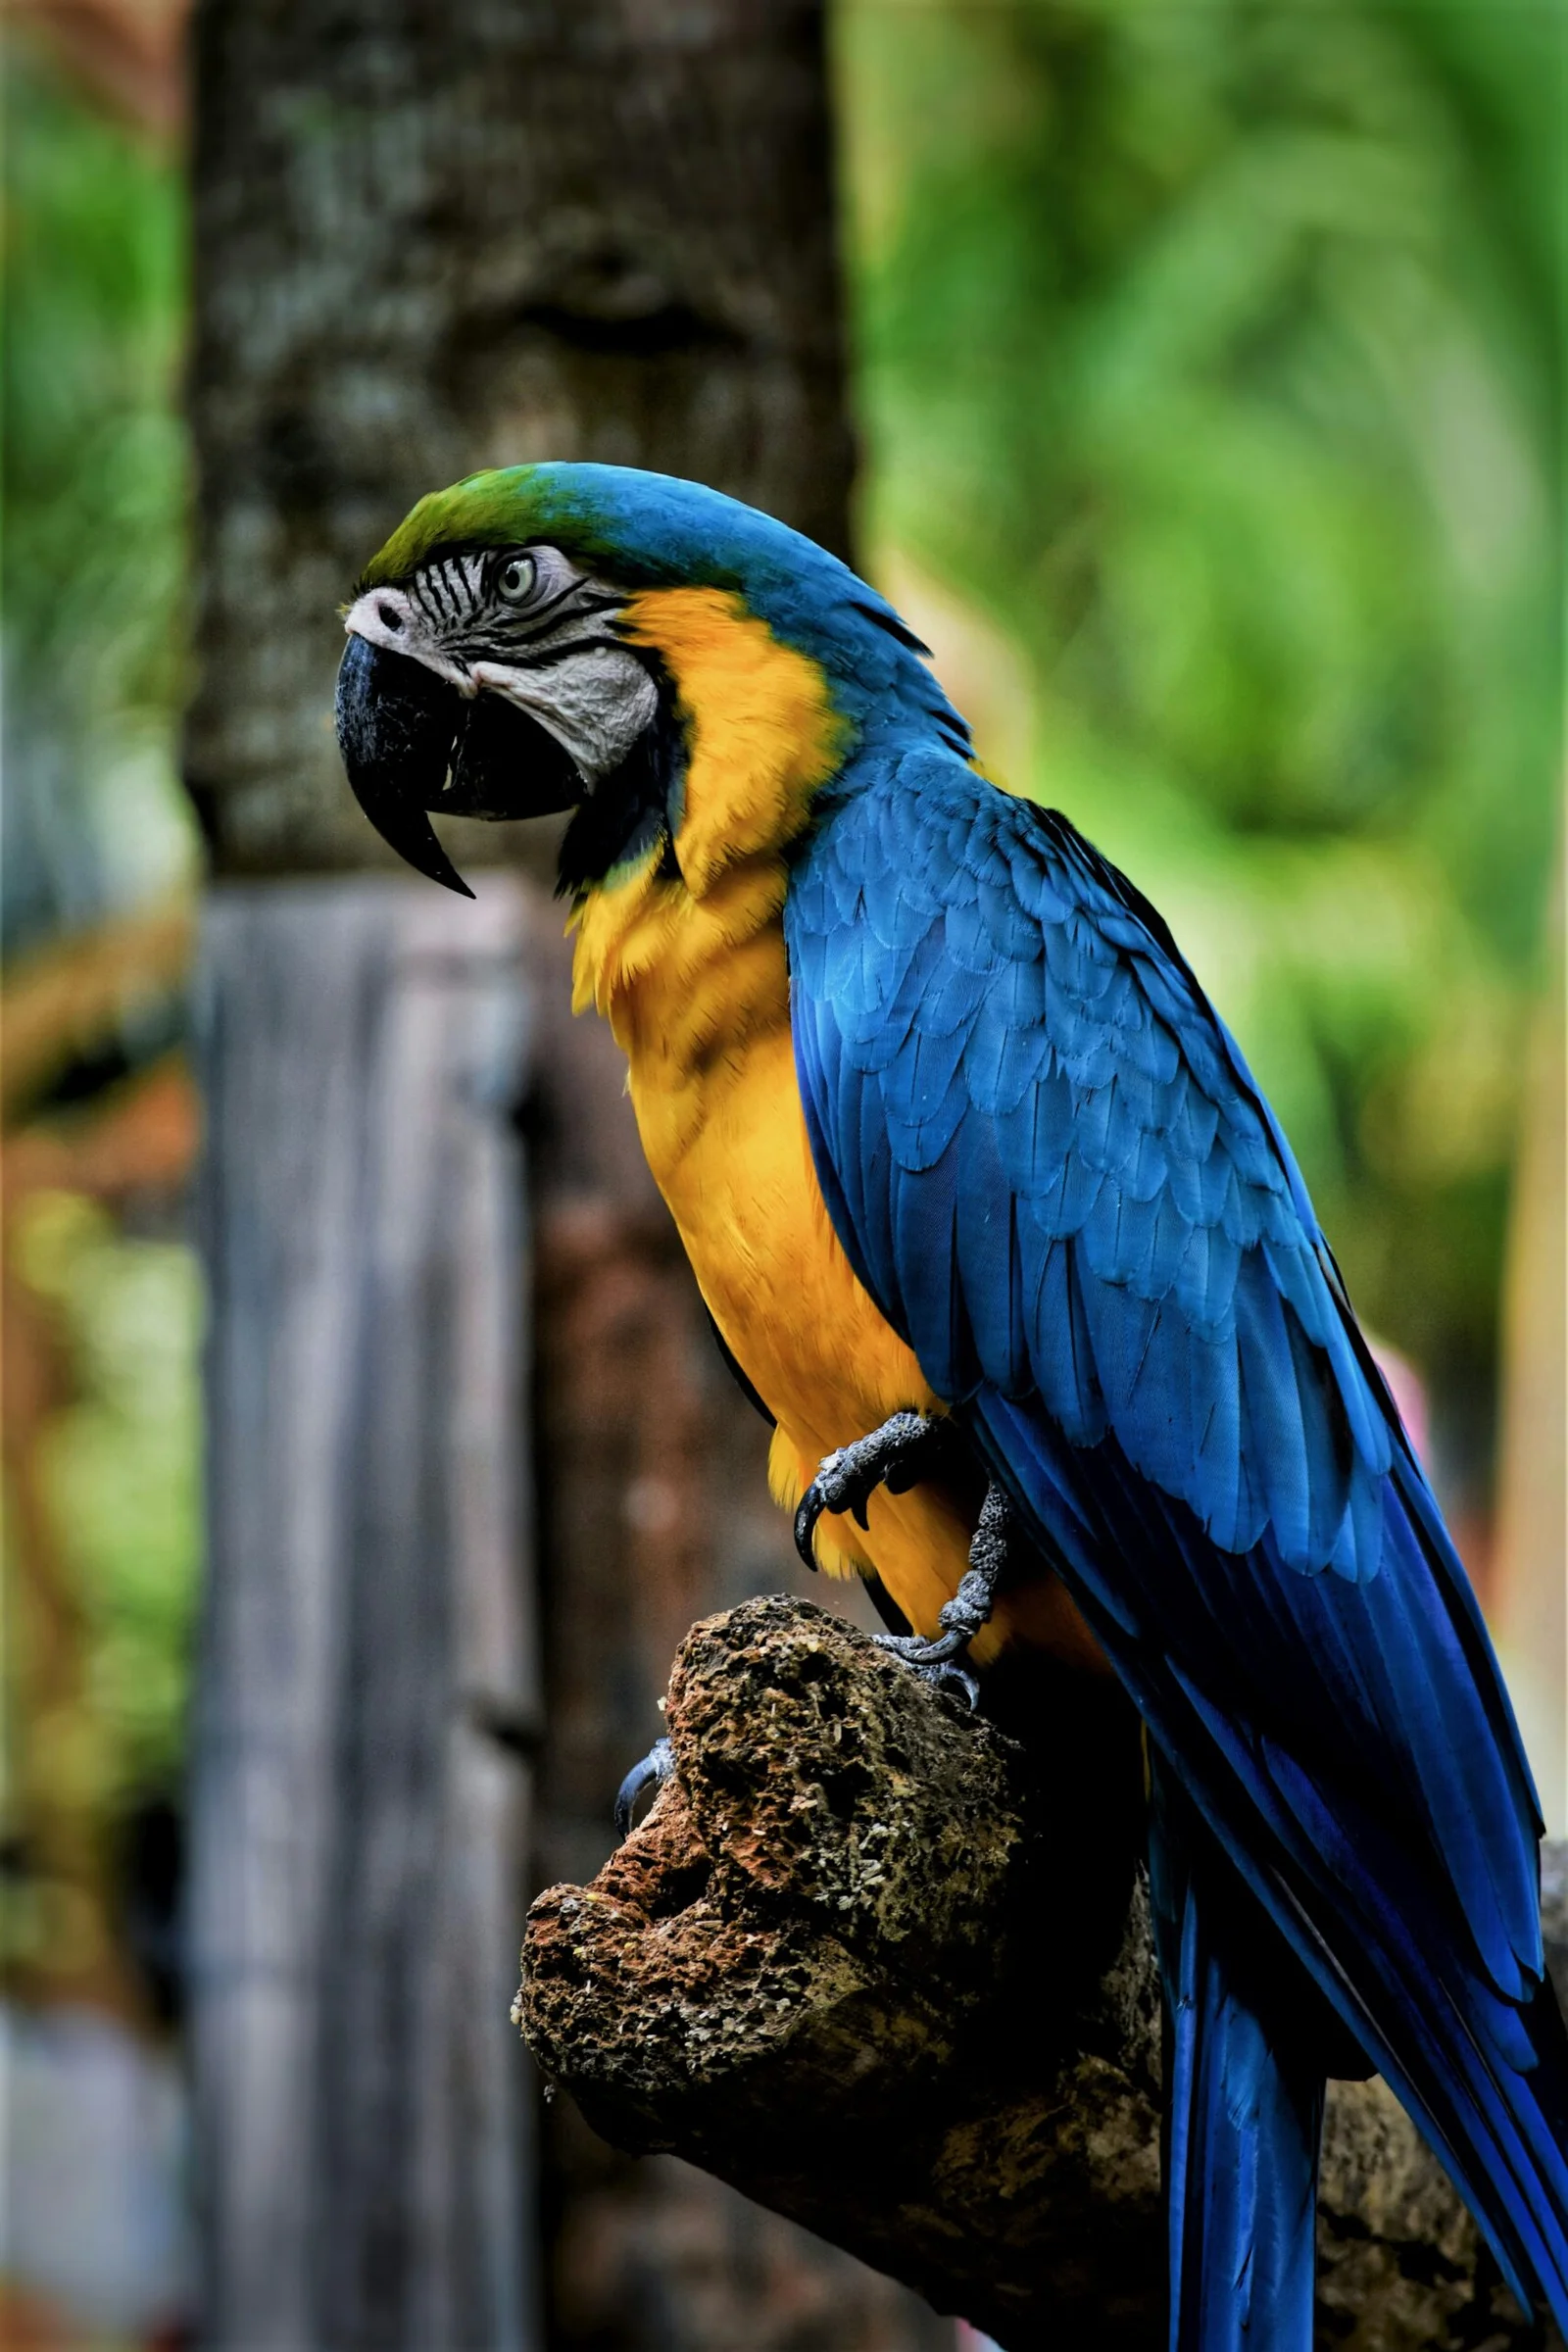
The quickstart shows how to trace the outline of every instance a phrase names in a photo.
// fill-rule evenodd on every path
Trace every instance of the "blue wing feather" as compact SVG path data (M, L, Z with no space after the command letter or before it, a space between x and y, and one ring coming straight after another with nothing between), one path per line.
M856 1269L1012 1494L1079 1599L1216 1838L1369 2054L1405 2097L1482 2214L1505 2262L1537 2277L1562 2319L1568 2305L1568 2046L1541 1966L1536 1800L1507 1699L1464 1575L1363 1342L1280 1127L1158 916L1062 819L995 791L953 755L923 748L850 781L805 848L786 905L798 1072L825 1200Z

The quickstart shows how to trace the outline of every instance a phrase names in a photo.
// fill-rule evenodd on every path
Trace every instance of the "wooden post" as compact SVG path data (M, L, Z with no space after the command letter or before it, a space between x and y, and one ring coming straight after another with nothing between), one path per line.
M198 685L187 733L186 775L222 872L272 873L390 862L349 796L325 721L341 640L334 615L360 569L416 499L472 469L541 458L601 460L695 476L760 506L835 548L847 545L852 445L845 414L822 0L201 0L196 16L194 429L201 473ZM507 854L493 829L467 820L451 833L462 865Z
M497 877L473 906L417 885L368 879L228 889L208 911L199 991L208 1127L199 1213L209 1280L209 1572L194 1740L192 2030L205 2242L204 2342L245 2352L519 2346L533 2338L523 2175L524 2084L505 2017L523 1906L528 1770L539 1706L526 1536L521 1153L512 1114L522 1087L525 1010L519 887Z

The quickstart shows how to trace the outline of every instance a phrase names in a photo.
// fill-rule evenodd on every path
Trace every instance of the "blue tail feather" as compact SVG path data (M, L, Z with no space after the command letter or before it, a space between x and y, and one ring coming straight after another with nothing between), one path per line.
M1325 2077L1309 2038L1266 2019L1256 1994L1268 1981L1265 1970L1237 1967L1234 1903L1197 1881L1187 1838L1172 1830L1169 1807L1160 1801L1156 1772L1152 1872L1168 2024L1165 2161L1169 2240L1170 2352L1313 2352L1316 2188Z

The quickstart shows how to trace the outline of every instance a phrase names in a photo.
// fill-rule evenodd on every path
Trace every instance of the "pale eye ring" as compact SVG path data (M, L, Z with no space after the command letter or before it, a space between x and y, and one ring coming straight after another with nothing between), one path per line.
M495 590L502 602L514 606L524 606L533 596L537 581L537 566L533 558L525 554L510 556L499 567L495 580Z

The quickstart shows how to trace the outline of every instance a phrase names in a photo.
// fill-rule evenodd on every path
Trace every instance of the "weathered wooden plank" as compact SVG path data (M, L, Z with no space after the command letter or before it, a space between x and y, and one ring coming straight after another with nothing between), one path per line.
M209 1133L199 1202L212 1303L208 1354L210 1563L194 1747L192 1940L194 2058L201 2187L206 2209L205 2339L250 2352L522 2345L532 2337L524 2193L525 2103L506 2019L523 1896L530 1743L539 1717L525 1502L524 1199L514 1107L522 1082L526 1003L517 886L497 877L474 906L377 879L220 889L206 916L200 994Z

